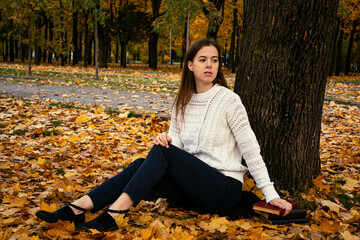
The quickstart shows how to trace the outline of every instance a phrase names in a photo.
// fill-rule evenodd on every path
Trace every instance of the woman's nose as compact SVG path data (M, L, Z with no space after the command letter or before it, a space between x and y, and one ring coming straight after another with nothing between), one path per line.
M206 61L206 67L208 68L212 67L212 62L210 61Z

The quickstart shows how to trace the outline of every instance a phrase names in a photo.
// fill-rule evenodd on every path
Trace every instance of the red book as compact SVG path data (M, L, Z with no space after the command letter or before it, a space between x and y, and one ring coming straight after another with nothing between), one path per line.
M271 205L266 203L265 200L263 200L253 204L253 210L255 210L269 213L281 216L282 215L284 214L285 210L278 207L274 206ZM298 203L297 201L287 200L285 200L292 204L292 208L293 208L297 207Z

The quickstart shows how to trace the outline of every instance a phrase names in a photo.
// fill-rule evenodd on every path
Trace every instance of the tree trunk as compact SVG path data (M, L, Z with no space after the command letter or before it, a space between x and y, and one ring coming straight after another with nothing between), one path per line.
M278 189L285 189L293 192L307 187L314 177L320 173L320 159L319 152L322 112L323 103L328 71L330 66L331 45L336 19L338 0L325 0L313 1L303 0L292 2L274 0L270 1L258 0L260 1L247 1L245 10L244 35L242 41L240 58L235 85L235 92L240 95L248 113L250 122L259 142L270 176Z
M337 25L335 33L333 37L332 47L330 48L332 48L331 61L329 73L329 74L327 75L332 76L335 68L335 64L336 48L336 43L339 33L339 29L340 31L339 27L340 21L341 20L337 19Z
M54 27L53 23L51 19L49 19L49 39L50 45L48 51L48 56L47 61L48 63L52 63L53 55L53 50L51 46L52 46L53 38L54 37L53 32Z
M10 36L10 46L9 50L10 48L9 54L10 52L9 56L10 58L10 62L14 62L15 58L14 51L14 33L11 33Z
M237 10L235 7L233 10L233 28L231 36L230 53L230 62L229 60L230 67L232 71L232 73L234 73L236 72L235 59L235 48L236 34L238 22L237 19ZM236 4L236 0L234 1L234 5Z
M152 31L151 30L148 44L149 58L149 67L152 69L157 69L157 45L159 37L159 33ZM152 17L153 21L160 16L160 13L159 13L162 0L151 0L152 4Z
M44 33L44 38L47 45L48 45L48 26L49 28L48 20L46 16L44 16L44 24L45 28ZM47 54L46 47L44 47L44 50L42 54L44 64L46 61L46 56Z
M212 22L210 19L208 29L206 36L207 38L211 38L216 39L220 27L223 20L224 19L215 19L215 21L213 20ZM212 2L217 10L220 11L222 7L222 17L224 17L224 10L225 0L210 0L210 2ZM209 8L204 7L203 10L204 13L207 17L210 13L211 12L207 9Z
M91 49L90 44L89 36L88 23L88 12L84 10L84 24L85 29L84 46L85 44L84 51L84 67L87 67L89 55L89 49ZM91 55L90 58L91 60Z
M155 32L151 32L150 34L149 45L149 67L152 69L157 69L157 45L159 37L159 33Z
M102 68L107 68L107 42L106 37L107 35L104 27L99 21L98 24L98 32L99 50L98 52L99 56L99 67Z
M41 37L41 23L40 14L39 14L36 20L36 37L37 41L35 41L35 65L40 65L41 59L41 53L42 51L40 46L39 45L38 41Z
M119 47L119 40L120 39L116 38L115 53L115 63L118 63Z
M347 53L345 65L345 75L349 75L351 64L352 46L353 48L354 36L356 32L357 22L356 20L354 21L353 22L353 27L351 31L349 41Z
M335 75L338 76L339 76L340 73L342 69L341 61L342 57L342 45L343 37L344 33L343 30L340 30L339 39L338 38L337 49L336 62Z
M124 40L120 40L121 48L121 66L125 68L126 68L126 41Z
M73 56L72 54L73 60L73 65L79 64L78 63L79 48L78 45L78 11L76 8L75 4L75 0L72 1L73 9L72 17L73 19L73 27L72 25L73 31L72 41L73 49Z

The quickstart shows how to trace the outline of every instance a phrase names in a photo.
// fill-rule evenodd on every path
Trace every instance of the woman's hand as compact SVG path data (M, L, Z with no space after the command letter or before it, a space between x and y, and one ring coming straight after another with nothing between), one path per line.
M170 136L168 136L166 132L162 132L164 133L161 133L155 138L154 143L156 145L160 145L164 147L169 148L169 142L170 144L172 140Z
M279 198L276 198L272 200L268 203L274 206L278 207L285 210L284 214L282 215L285 216L292 210L292 205L290 203L283 199Z

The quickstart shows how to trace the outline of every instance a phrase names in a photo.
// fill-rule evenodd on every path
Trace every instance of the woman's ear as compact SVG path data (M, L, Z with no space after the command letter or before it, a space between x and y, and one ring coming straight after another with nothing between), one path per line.
M189 70L192 71L193 71L192 62L190 61L188 61L188 64L187 62Z

